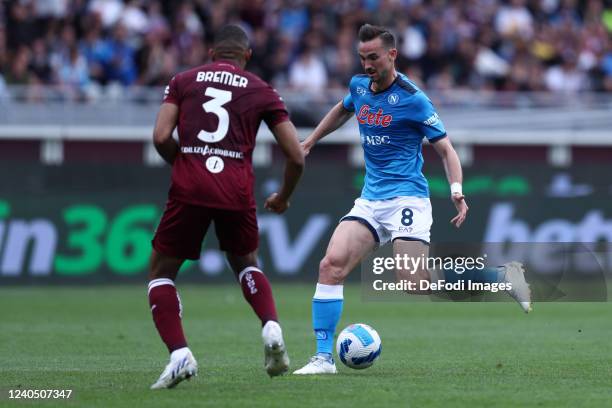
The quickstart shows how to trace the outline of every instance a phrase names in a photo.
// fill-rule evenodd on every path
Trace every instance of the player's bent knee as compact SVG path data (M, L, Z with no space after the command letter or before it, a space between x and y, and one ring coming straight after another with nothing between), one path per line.
M405 293L410 294L423 295L430 294L429 285L423 283L430 281L430 276L429 272L425 269L420 269L418 270L409 272L405 270L396 270L396 276L398 281L411 282L412 284L408 286L404 290Z
M247 267L258 267L257 250L243 255L239 255L228 252L226 253L226 257L232 269L236 276Z
M319 282L327 284L338 284L343 282L347 275L346 266L344 262L337 258L332 256L326 255L321 261L319 267Z

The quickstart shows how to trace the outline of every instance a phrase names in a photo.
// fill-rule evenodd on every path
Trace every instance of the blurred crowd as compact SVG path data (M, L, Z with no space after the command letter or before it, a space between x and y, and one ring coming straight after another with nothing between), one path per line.
M276 86L314 93L333 88L345 88L351 76L362 71L356 51L357 30L364 21L391 28L398 41L398 68L429 90L466 89L520 91L551 91L568 94L584 91L612 91L612 1L606 0L211 0L9 0L0 3L0 89L8 85L28 85L29 89L50 85L78 98L92 98L104 92L136 86L163 86L176 73L207 61L207 50L216 29L226 23L238 23L249 32L254 53L248 68Z

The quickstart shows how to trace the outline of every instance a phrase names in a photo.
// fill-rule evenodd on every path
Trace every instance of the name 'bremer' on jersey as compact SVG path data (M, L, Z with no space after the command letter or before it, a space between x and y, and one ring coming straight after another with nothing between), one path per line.
M221 83L225 85L242 88L246 88L248 84L248 79L240 75L224 71L198 71L196 78L196 82L206 82Z

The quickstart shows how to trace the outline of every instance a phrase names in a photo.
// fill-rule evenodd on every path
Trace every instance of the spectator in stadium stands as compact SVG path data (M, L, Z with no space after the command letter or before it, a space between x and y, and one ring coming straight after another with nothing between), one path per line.
M28 67L30 56L30 49L22 44L16 51L10 63L10 68L6 74L6 80L9 85L25 85L29 84L31 75L28 69Z
M5 28L1 25L0 26L0 74L2 71L2 67L4 67L7 62L8 56L7 41L6 36L6 32Z
M87 63L90 78L102 85L105 85L107 81L107 71L109 70L112 57L112 50L109 42L102 37L102 22L99 14L91 13L85 20L85 31L83 39L79 42L80 53L84 56Z
M356 45L354 31L345 29L338 33L335 43L331 43L324 51L324 61L326 66L329 67L329 86L335 88L346 90L346 83L348 83L359 65L359 62L354 51Z
M305 34L303 47L296 60L294 61L289 70L289 84L292 88L311 93L318 93L324 90L327 84L328 80L327 70L321 59L317 54L317 51L320 47L320 36L316 33L312 32Z
M495 43L495 35L493 31L485 28L478 38L478 48L474 63L474 67L477 73L484 79L490 79L494 81L507 76L510 70L510 65L507 61L494 51Z
M27 46L40 34L33 11L33 4L22 2L13 2L8 4L8 12L6 13L6 27L8 43L8 48L13 51L18 49L22 46Z
M578 69L576 56L571 52L567 52L562 58L562 62L549 68L545 74L545 81L548 89L555 92L566 93L574 93L587 89L587 81L584 73Z
M173 47L176 49L179 60L180 69L185 69L192 66L194 52L198 52L197 47L201 46L200 39L203 33L203 26L198 16L192 6L186 3L177 11L174 21L173 38L172 37ZM203 60L201 59L195 61L197 65Z
M500 7L495 17L495 27L500 34L505 37L510 37L519 36L525 38L531 38L533 31L533 18L525 3L525 0L511 0L510 4Z
M288 86L288 68L290 61L292 48L291 43L287 37L280 37L277 46L278 47L271 57L269 63L271 66L271 81L278 87Z
M134 37L135 40L138 41L138 36L145 34L149 24L148 20L148 16L142 8L143 0L129 0L127 3L122 13L121 22L127 29L130 38Z
M604 76L603 85L604 89L608 91L612 91L612 42L608 42L608 48L606 53L602 59L601 66Z
M450 84L471 89L535 91L557 89L559 76L584 77L579 86L566 86L564 92L611 91L608 57L612 31L612 3L608 0L478 0L464 1L381 0L329 2L309 0L290 0L286 2L211 0L162 1L158 0L9 0L0 2L0 69L7 83L29 84L31 75L37 83L57 83L57 62L67 58L72 45L76 42L87 63L91 82L103 86L113 83L124 87L139 84L156 86L169 80L172 72L190 66L204 56L212 40L211 33L226 23L237 23L247 32L258 54L248 67L278 87L293 85L300 89L305 74L314 73L319 87L336 87L361 69L343 49L351 49L356 40L353 34L366 16L376 16L378 24L388 25L397 37L400 54L397 63L400 70L418 71L426 86L430 81L440 88ZM313 31L321 38L303 53L304 41ZM574 53L573 62L564 62L563 54ZM49 60L53 70L50 76L45 69L45 60ZM295 76L290 78L289 67Z
M100 15L103 25L106 29L110 29L117 24L120 20L124 7L123 1L119 0L91 0L89 3L89 11Z
M398 51L399 51L402 56L412 61L420 59L425 53L427 46L425 35L421 27L417 24L413 24L411 20L401 19L397 21L399 25L398 30L403 41Z
M145 38L145 46L138 51L138 63L140 74L138 83L147 86L161 86L166 84L168 80L177 69L177 62L178 58L174 49L166 49L164 45L164 32L158 29L155 29L148 32Z
M6 83L2 74L0 72L0 102L4 100L8 95L6 84Z
M52 84L55 80L54 75L46 45L43 39L39 38L34 41L32 45L32 53L29 60L28 69L37 82L41 84Z
M118 23L113 30L113 38L109 44L111 56L108 72L108 81L116 81L123 85L127 86L133 84L137 78L137 74L135 60L135 50L127 41L127 37L128 33L126 28L122 23Z
M278 18L278 27L283 36L287 37L293 44L298 44L303 35L309 29L310 22L308 10L306 6L306 2L298 0L289 0L280 11Z
M160 1L150 1L147 7L147 18L148 24L146 32L148 33L152 32L161 33L165 35L169 35L170 31L169 23L166 18L163 14L163 10Z
M63 60L58 70L59 84L64 95L72 99L77 99L85 96L91 83L85 58L79 53L76 45L73 45L70 49L68 57Z

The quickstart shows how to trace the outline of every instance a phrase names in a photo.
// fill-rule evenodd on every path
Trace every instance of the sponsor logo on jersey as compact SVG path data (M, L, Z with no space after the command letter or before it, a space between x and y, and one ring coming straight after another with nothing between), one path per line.
M362 144L367 145L374 145L374 146L386 144L390 144L390 137L388 136L370 135L372 136L365 135L361 135Z
M181 147L181 152L185 154L200 154L204 156L213 155L231 158L236 159L244 159L244 155L242 152L219 148L214 147L210 147L208 144L203 146L185 146Z
M211 173L215 174L220 173L224 168L224 164L225 166L223 159L217 156L210 156L206 161L205 163L206 167Z
M356 89L356 92L357 94L362 96L366 94L366 89L360 86L359 85Z
M438 115L435 111L432 116L431 116L423 122L425 125L430 126L436 125L439 121L440 120Z
M396 93L392 93L392 94L388 96L388 103L392 105L396 105L399 101L399 95Z
M360 124L366 124L371 126L375 126L388 127L391 123L393 119L392 115L384 113L381 107L376 112L372 114L370 106L366 104L361 107L357 115L357 119Z

